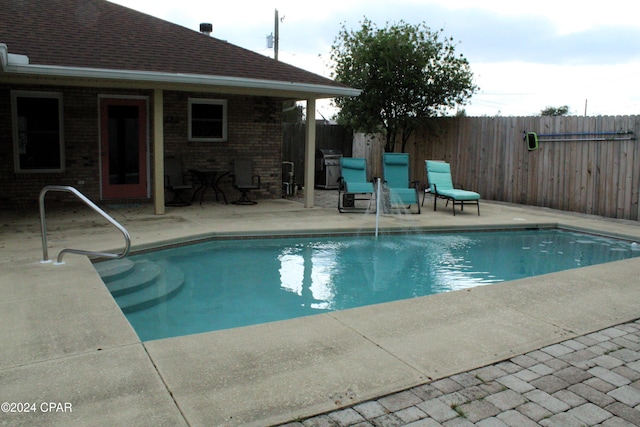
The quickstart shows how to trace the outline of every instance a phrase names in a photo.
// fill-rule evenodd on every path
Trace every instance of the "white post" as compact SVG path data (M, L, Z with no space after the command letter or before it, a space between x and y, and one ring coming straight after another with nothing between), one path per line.
M316 104L316 100L312 98L306 101L307 106L306 111L306 127L305 150L304 192L304 208L314 208L315 167L316 128L315 116Z
M156 215L163 215L165 211L164 182L164 144L163 121L163 89L154 89L153 115L154 127L153 137L154 157L154 174L153 183L154 207Z

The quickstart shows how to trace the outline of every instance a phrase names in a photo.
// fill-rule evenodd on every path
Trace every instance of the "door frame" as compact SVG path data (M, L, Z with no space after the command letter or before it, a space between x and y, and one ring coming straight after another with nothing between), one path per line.
M137 199L144 198L148 199L151 197L150 136L149 96L121 95L99 94L97 102L98 106L98 150L99 166L100 196L100 200L128 199L126 198ZM105 168L103 152L103 137L106 137L105 132L105 124L103 120L103 106L114 105L136 105L142 107L143 117L139 129L144 132L144 137L139 140L143 145L140 150L142 157L140 161L141 169L140 177L144 180L144 196L137 195L132 197L122 196L115 196L105 195L104 168Z

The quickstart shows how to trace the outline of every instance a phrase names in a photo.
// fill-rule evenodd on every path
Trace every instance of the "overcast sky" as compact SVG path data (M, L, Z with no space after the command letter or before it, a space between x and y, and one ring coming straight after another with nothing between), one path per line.
M537 115L546 107L568 105L572 114L605 115L640 115L640 23L637 0L609 0L605 2L578 2L566 0L519 1L515 0L411 0L378 1L374 0L326 0L319 2L284 0L266 0L220 2L209 0L187 0L160 2L156 0L110 0L114 2L198 31L200 22L213 23L213 36L266 55L273 56L273 49L266 49L266 36L274 31L274 15L277 8L281 19L279 60L328 77L331 70L327 67L331 47L343 24L349 29L358 30L364 16L382 28L388 23L404 22L415 24L423 22L433 30L444 29L444 35L457 41L457 51L468 59L480 90L465 108L469 116L498 115L522 116ZM319 104L320 114L331 115L333 110L327 105Z

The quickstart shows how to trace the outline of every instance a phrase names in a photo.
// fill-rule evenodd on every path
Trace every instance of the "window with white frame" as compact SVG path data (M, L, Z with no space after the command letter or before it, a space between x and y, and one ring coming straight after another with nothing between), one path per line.
M193 141L214 142L227 140L227 100L189 98L188 102L189 118L189 133L188 137L189 141Z
M62 172L64 168L64 149L62 93L50 92L11 91L15 172Z

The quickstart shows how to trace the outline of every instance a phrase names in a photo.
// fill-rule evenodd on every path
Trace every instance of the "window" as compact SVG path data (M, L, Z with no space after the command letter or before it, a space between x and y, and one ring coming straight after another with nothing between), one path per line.
M16 172L62 172L64 167L63 121L62 93L11 91L14 150L14 162Z
M227 100L222 100L189 98L188 102L189 108L189 133L188 137L189 141L203 141L208 142L223 141L227 141Z

